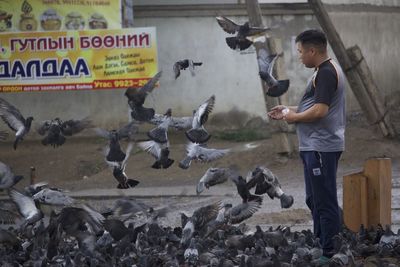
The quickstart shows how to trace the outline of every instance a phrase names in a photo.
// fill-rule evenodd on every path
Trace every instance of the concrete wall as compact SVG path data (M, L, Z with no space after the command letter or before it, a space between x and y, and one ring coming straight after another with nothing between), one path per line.
M183 12L181 17L135 17L134 25L138 27L155 26L157 30L159 67L163 72L161 85L147 101L146 105L154 107L159 114L171 106L174 115L189 115L198 105L212 94L216 95L215 113L226 112L235 109L247 112L251 115L265 117L265 106L254 53L239 53L228 48L225 42L226 33L218 26L213 15L207 16L194 16L186 17ZM360 46L382 93L387 96L400 93L397 86L400 82L397 66L400 56L399 46L400 40L400 31L398 25L400 12L360 12L332 11L330 15L347 48L355 43ZM38 121L58 116L63 119L78 118L90 115L97 125L104 127L114 127L128 121L128 107L122 90L108 90L104 91L14 93L0 94L19 108L24 115L32 114ZM301 96L307 78L312 74L312 70L304 68L298 61L294 44L294 39L297 34L306 29L319 26L313 15L273 15L264 17L264 25L279 26L273 32L275 36L282 38L287 72L292 84L288 95L290 104L296 104ZM189 72L183 72L176 82L173 77L172 66L175 60L190 58L203 61L204 65L198 68L196 77L191 77ZM349 89L348 98L348 109L358 109L357 103ZM231 16L236 22L246 22L246 16Z

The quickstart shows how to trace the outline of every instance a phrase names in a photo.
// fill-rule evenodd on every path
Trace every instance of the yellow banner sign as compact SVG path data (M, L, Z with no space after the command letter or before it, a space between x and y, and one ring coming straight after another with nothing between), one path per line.
M138 87L143 85L146 81L157 73L158 69L156 37L156 31L154 27L114 30L102 30L57 32L21 33L0 34L0 92L31 91L100 89Z
M81 30L98 29L121 29L121 6L119 0L0 0L0 32L53 31Z

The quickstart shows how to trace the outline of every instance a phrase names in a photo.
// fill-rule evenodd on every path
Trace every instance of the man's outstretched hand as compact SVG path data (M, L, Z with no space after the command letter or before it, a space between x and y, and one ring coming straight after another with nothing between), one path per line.
M276 120L281 120L285 117L284 116L283 110L287 109L287 107L283 105L279 105L274 107L266 114L270 117L269 118Z

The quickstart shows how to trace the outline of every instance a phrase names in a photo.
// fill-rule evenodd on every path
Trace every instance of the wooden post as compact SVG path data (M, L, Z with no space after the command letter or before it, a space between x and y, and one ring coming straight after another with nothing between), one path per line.
M36 170L34 166L31 166L30 169L30 185L32 185L36 183Z
M369 123L373 124L383 119L379 115L375 108L374 99L371 99L358 72L354 67L353 64L348 55L344 45L333 24L328 14L321 1L322 0L308 0L308 2L324 32L325 32L330 45L346 75L351 88L359 104L366 116ZM385 129L382 131L384 136L385 136L392 131Z
M391 159L387 158L376 158L367 160L365 164L363 173L368 179L368 207L369 213L368 220L369 226L372 225L376 226L379 223L383 225L391 225L391 200L392 196L391 192L392 184L391 163Z
M351 230L358 233L361 223L368 227L368 218L367 195L367 178L361 173L355 173L343 177L343 217L345 225Z
M394 127L390 121L389 113L385 109L384 102L382 97L379 93L379 90L372 77L372 74L365 60L361 50L357 45L354 46L346 50L352 62L353 68L356 69L373 104L380 120L375 123L378 124L385 136L389 136L393 137L396 135L396 131Z
M258 0L246 0L246 4L249 20L250 25L257 27L263 27L261 11ZM259 45L255 45L257 55L260 48L263 46L269 51L273 54L277 54L282 52L282 44L280 39L276 39L271 37L266 36L266 42ZM280 147L280 153L290 155L293 153L293 147L286 133L284 132L279 133ZM268 89L265 83L260 79L262 85L263 91L263 95L265 100L267 111L277 105L287 103L282 103L280 98L268 97L266 93ZM283 57L279 57L276 62L273 74L275 78L279 80L283 79L287 77L283 67ZM277 126L281 131L288 128L288 124L284 121L271 121L271 124Z

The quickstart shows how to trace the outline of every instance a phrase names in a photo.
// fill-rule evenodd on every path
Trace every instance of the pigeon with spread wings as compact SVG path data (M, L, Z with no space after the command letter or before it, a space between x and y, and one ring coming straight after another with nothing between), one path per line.
M15 133L16 138L13 145L14 150L16 150L18 143L23 140L23 138L30 130L33 117L28 117L25 119L17 108L12 105L5 100L0 97L0 116L2 119Z
M148 94L152 92L155 87L161 76L162 72L160 71L152 78L142 87L138 88L129 88L125 91L125 95L128 99L128 103L131 109L131 114L132 118L138 121L148 121L152 119L155 113L154 108L150 108L142 107Z
M195 66L200 66L204 63L200 62L194 62L193 60L187 59L183 59L185 60L181 60L174 63L173 67L175 78L176 80L180 75L180 71L182 70L186 70L188 67L190 71L192 76L195 76L195 71L194 73Z
M10 167L5 164L1 162L0 163L0 190L7 189L11 188L13 186L21 180L23 179L23 176L19 175L14 175L11 170Z
M187 154L186 152L186 157L179 163L179 167L183 169L187 169L189 168L192 161L195 160L201 162L210 162L217 159L221 158L227 154L230 150L228 149L218 149L208 148L204 145L203 145L196 143L189 143L186 148Z
M207 142L210 138L211 137L206 130L203 125L205 124L208 119L209 114L212 112L215 102L215 96L213 95L196 109L194 113L192 123L192 128L189 130L185 132L186 136L191 142L198 143L203 143Z
M251 27L248 22L241 25L236 23L229 19L223 16L216 17L218 23L224 31L230 34L235 34L236 32L236 37L227 37L226 40L227 45L232 49L235 50L237 49L244 50L248 48L252 45L252 41L251 41L246 37L263 34L269 30L269 28Z
M262 80L267 84L268 88L267 95L273 97L278 97L282 95L287 92L289 85L289 79L283 80L277 80L273 77L272 72L273 72L273 68L278 57L282 55L282 54L273 55L269 55L265 48L260 48L258 51L258 57L257 57L259 68L259 74Z
M133 140L135 135L138 131L138 123L134 121L117 130L113 130L109 131L99 128L95 128L98 135L105 138L109 140L109 144L105 151L105 160L108 165L113 168L113 176L118 182L117 188L121 189L125 189L134 187L140 182L133 179L128 178L125 172L127 161L133 148L133 144L131 141L128 145L125 152L121 148L120 140L123 139Z
M54 147L60 146L64 144L66 140L65 136L71 136L75 134L79 133L85 129L92 127L91 119L86 118L79 120L71 120L63 121L58 118L51 120L46 120L41 122L37 129L37 131L40 135L45 136L41 141L43 145L50 145Z

